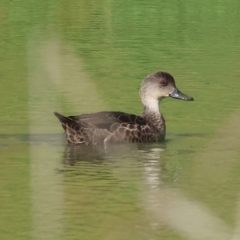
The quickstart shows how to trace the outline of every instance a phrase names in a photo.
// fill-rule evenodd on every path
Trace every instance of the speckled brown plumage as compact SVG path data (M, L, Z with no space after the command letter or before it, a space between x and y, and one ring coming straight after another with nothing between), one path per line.
M90 114L85 114L77 116L72 116L66 117L58 113L55 114L61 122L64 129L66 133L66 137L69 143L72 143L88 145L95 145L103 143L105 140L105 143L143 142L154 142L160 140L158 130L147 124L146 120L140 116L129 114L122 112L100 112L96 113ZM162 141L165 137L160 133ZM164 121L162 117L162 121Z
M194 99L182 93L176 88L174 79L170 74L162 72L157 72L146 77L143 82L140 90L140 94L144 108L143 113L139 116L122 112L101 112L67 117L55 112L56 117L60 120L65 131L67 140L69 143L85 145L94 145L112 143L122 143L131 142L144 143L162 141L165 139L166 128L165 125L165 121L159 110L158 104L163 98L168 96L184 100L192 100Z

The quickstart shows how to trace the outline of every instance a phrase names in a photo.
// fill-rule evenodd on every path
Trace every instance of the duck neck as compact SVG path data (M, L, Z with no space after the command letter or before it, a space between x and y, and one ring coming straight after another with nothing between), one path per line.
M157 115L161 115L159 108L159 100L155 100L155 99L153 100L143 101L144 108L143 112L150 113Z
M160 111L159 106L159 100L153 100L151 101L143 102L144 107L143 111L141 115L154 130L156 130L162 134L165 135L165 121Z

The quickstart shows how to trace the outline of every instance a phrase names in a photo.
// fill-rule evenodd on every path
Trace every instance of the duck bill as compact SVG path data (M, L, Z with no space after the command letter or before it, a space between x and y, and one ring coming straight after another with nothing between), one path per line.
M175 90L171 91L173 92L169 94L170 97L183 100L187 101L191 101L195 100L191 97L183 93L179 90L176 88L173 89Z

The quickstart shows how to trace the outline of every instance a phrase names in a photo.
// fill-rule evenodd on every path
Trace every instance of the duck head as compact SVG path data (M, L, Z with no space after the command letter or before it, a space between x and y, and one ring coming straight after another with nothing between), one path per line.
M166 97L170 97L187 101L191 101L195 100L191 97L181 92L176 86L174 78L169 73L163 72L157 72L146 77L143 81L140 90L140 96L142 100L143 105L150 108L157 104L158 106L159 101Z

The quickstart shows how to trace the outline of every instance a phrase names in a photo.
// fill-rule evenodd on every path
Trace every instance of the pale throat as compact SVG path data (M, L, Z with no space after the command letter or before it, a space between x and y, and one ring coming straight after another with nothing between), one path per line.
M146 99L142 99L142 102L144 106L144 112L150 112L161 115L159 108L159 100L154 98L150 98Z

